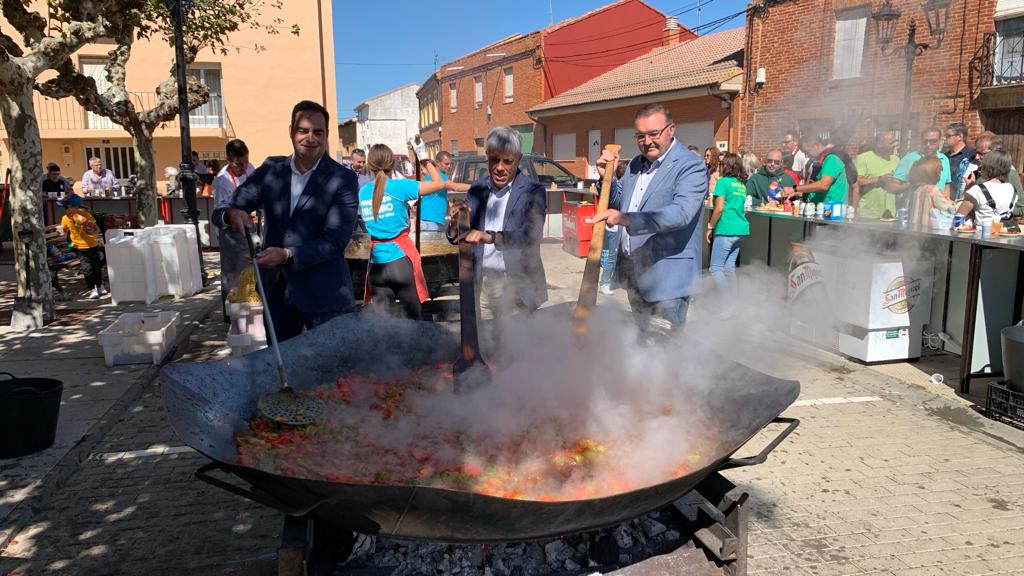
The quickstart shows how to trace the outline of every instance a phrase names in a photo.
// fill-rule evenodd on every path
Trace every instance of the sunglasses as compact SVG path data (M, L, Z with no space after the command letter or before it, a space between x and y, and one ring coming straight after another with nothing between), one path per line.
M767 159L765 162L766 165L781 165L783 161L781 160L771 159Z
M939 143L941 139L927 139L923 141L929 145L933 145Z

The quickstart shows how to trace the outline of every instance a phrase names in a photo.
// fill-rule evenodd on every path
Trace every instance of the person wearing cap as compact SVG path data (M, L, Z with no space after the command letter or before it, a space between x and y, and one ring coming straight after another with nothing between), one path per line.
M45 197L52 193L56 194L61 197L71 193L72 189L71 183L61 175L61 170L59 165L52 162L48 164L46 173L41 180L41 190Z
M96 299L108 292L102 283L102 271L101 248L99 242L99 228L92 214L82 206L83 198L74 193L57 203L67 209L62 217L60 226L66 235L70 237L69 243L78 255L81 270L86 286L89 291L87 298Z

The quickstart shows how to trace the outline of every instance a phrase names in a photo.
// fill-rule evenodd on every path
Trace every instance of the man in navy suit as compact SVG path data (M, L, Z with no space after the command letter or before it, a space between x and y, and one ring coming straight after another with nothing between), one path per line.
M546 194L543 186L518 170L522 156L520 135L508 126L500 126L491 130L487 137L485 148L489 175L472 182L465 199L470 209L471 230L465 240L473 245L482 319L498 318L515 311L532 312L547 300L546 278L540 255L540 245L546 213ZM451 217L447 236L454 241L456 219ZM455 205L452 214L458 211Z
M621 192L610 198L609 209L596 214L593 221L622 226L616 272L617 282L625 287L634 316L642 331L661 331L681 328L685 322L690 297L697 289L700 279L703 202L708 189L707 174L703 161L674 139L675 126L669 111L660 104L648 104L635 113L636 140L641 154L631 160L622 180ZM599 172L603 175L605 166L616 166L618 155L605 152L597 162Z
M340 314L351 311L353 304L353 288L344 253L353 232L358 204L357 175L325 154L328 135L329 114L322 105L310 101L301 101L293 108L290 130L294 153L287 157L270 157L237 189L228 207L217 208L211 220L238 233L246 233L252 224L249 214L258 208L263 210L265 224L263 247L256 257L267 292L269 309L279 341L287 340Z

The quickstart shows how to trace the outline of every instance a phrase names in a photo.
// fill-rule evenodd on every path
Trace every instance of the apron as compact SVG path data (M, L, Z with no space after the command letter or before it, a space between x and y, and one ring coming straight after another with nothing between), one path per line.
M371 259L373 249L377 244L382 243L394 242L410 261L412 265L415 285L420 304L429 299L429 295L421 263L421 259L414 242L409 235L409 229L407 228L394 238L383 240L371 239L370 252ZM364 290L364 305L368 305L371 301L370 272L372 265L368 258Z

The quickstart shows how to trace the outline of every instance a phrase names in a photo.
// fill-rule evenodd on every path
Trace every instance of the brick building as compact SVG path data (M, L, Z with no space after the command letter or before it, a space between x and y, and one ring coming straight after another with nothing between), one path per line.
M1024 166L1024 0L998 0L994 17L996 30L985 35L981 47L971 62L971 74L969 84L974 105L977 109L986 128L1001 135L1014 156L1016 167Z
M482 153L487 132L497 125L509 125L521 132L525 152L545 153L546 135L537 132L538 126L526 112L544 99L556 96L661 45L664 15L641 0L619 0L582 15L527 34L514 34L443 65L419 89L421 135L431 151L444 149L456 154ZM685 38L694 36L689 30L680 29L680 35Z
M548 134L546 146L551 156L580 177L596 178L596 161L605 143L622 144L621 157L631 158L639 153L634 134L634 115L637 108L647 103L661 103L669 109L676 124L676 139L685 146L694 145L702 150L711 146L734 149L737 135L735 120L739 116L733 104L742 86L742 73L744 30L736 29L684 40L678 35L678 24L670 17L665 26L665 45L532 108L529 112Z
M783 130L796 129L804 136L839 132L850 136L853 147L870 140L875 131L899 127L903 104L905 68L904 56L890 52L906 43L909 22L917 22L917 41L930 43L931 47L914 61L910 123L910 143L917 143L919 130L930 125L944 126L953 122L966 122L972 135L983 129L978 112L973 106L970 84L972 55L978 54L987 33L992 32L995 0L932 0L923 5L915 0L894 0L892 7L900 12L887 53L883 53L874 14L883 6L881 0L764 0L752 5L747 17L745 83L742 98L744 113L741 142L760 155L781 144ZM934 17L944 32L931 33L926 17Z

